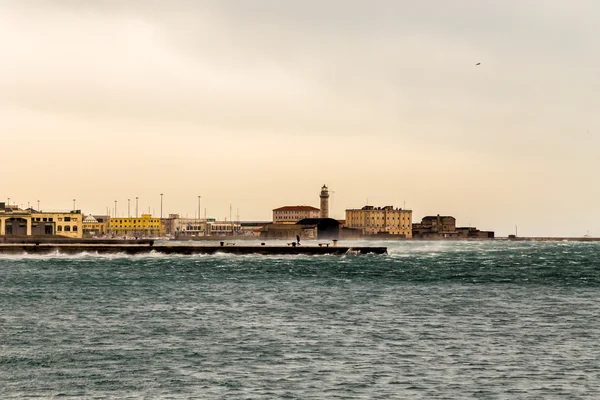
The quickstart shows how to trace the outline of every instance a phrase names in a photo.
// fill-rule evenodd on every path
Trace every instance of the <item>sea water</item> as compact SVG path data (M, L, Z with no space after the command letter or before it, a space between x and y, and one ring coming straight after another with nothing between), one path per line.
M488 242L411 242L359 243L389 246L389 255L303 256L172 256L156 255L0 256L0 399L68 396L75 398L266 399L366 399L417 398L600 399L600 243L546 242Z

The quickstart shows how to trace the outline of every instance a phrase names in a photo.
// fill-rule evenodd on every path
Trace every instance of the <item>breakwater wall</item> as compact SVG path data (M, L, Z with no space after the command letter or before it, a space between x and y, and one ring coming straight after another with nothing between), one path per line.
M0 236L0 244L101 244L108 245L127 244L150 245L154 243L154 239L107 239L85 238L72 238L56 236Z
M387 247L381 247L361 246L357 247L337 246L241 246L232 245L212 246L164 245L143 245L135 244L131 245L121 244L46 244L0 244L0 254L35 254L39 255L56 254L77 254L84 253L107 254L122 254L133 255L146 254L154 252L162 254L175 255L216 254L217 253L243 255L253 254L268 255L333 255L356 254L387 254Z
M546 242L558 241L581 242L600 242L600 238L596 237L507 237L500 238L496 238L493 240L506 241L535 241Z

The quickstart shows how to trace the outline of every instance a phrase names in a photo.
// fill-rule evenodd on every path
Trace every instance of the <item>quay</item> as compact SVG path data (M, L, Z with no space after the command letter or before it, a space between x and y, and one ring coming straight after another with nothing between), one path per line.
M265 255L333 255L356 254L387 254L387 247L359 246L253 246L241 246L226 244L214 246L195 245L164 245L142 244L106 244L78 243L74 244L56 243L13 243L11 244L0 244L0 255L31 254L37 255L64 254L68 255L85 253L104 254L117 254L136 255L154 253L173 255L225 254L244 255L254 254Z

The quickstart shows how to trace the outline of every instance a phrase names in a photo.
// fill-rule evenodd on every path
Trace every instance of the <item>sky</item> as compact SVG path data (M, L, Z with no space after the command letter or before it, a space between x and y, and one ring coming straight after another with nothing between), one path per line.
M346 208L392 205L412 209L414 221L435 214L456 216L458 225L496 231L498 237L517 232L522 236L600 236L600 112L600 3L596 0L429 0L318 0L290 1L268 0L73 1L0 0L0 200L55 210L81 208L85 214L113 213L115 200L119 217L127 213L127 199L139 198L139 209L159 215L163 193L163 214L197 215L199 195L201 213L220 219L238 215L241 220L269 220L275 207L300 204L319 206L320 187L326 183L331 190L330 215L342 219Z

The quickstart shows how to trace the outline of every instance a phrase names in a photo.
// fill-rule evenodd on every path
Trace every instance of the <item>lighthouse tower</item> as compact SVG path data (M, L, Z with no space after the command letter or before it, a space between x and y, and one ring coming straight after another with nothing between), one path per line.
M326 185L322 185L324 186L321 188L320 199L320 217L323 218L328 218L329 216L329 194L328 189Z

